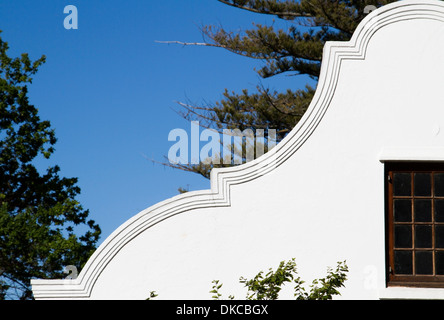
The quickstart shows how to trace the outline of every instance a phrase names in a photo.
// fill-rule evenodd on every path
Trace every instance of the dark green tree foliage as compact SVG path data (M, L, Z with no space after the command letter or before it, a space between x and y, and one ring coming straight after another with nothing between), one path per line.
M100 227L93 221L87 219L89 213L74 199L80 192L76 178L65 178L59 176L60 167L56 166L48 168L45 173L41 174L33 164L33 160L39 157L49 158L54 151L55 135L50 126L50 122L40 120L37 109L29 103L27 85L32 83L32 77L46 60L44 56L32 62L26 53L16 58L7 56L8 44L0 38L0 299L31 299L30 280L34 278L63 278L63 266L74 265L80 269L94 250L100 234ZM80 236L76 235L74 229L77 225L86 232Z
M298 1L258 0L217 0L222 3L235 8L260 14L264 14L287 20L287 29L279 29L272 25L255 24L252 29L238 32L232 32L213 25L202 27L205 43L197 43L200 45L223 48L236 54L261 61L262 65L257 71L262 78L267 78L282 74L306 76L316 82L319 78L324 44L328 41L346 41L350 39L357 26L366 15L364 8L368 5L378 7L395 1L383 0L352 1L334 0L302 0ZM283 139L288 132L297 124L308 107L316 89L308 85L302 89L288 89L281 92L258 86L256 93L243 90L239 93L224 91L222 101L202 106L188 103L181 103L182 109L181 115L187 119L199 121L202 126L220 131L226 128L252 129L277 130L277 142ZM220 167L225 165L201 164L188 165L180 164L170 166L184 170L195 172L207 177L213 167Z
M297 300L331 300L336 295L340 295L339 288L344 287L347 279L347 274L349 270L346 261L338 262L335 270L329 267L327 270L327 276L323 278L313 280L309 287L310 291L307 291L304 285L305 282L298 276L295 259L294 258L288 261L281 261L275 272L271 267L266 274L261 270L253 279L248 279L241 277L239 281L248 289L246 300L277 300L281 291L285 285L294 285L294 298ZM213 299L218 300L222 298L220 290L223 285L219 280L214 280L211 292ZM234 299L234 295L229 295L228 299Z
M246 300L278 300L281 291L285 285L292 285L294 289L294 296L295 300L332 300L334 296L341 295L339 289L345 286L349 269L345 261L338 262L335 271L330 267L327 268L327 273L326 277L318 279L314 279L309 287L309 292L304 285L305 283L298 275L295 258L288 261L281 261L276 271L270 268L265 275L263 270L256 274L254 278L250 279L240 277L239 282L247 288ZM219 300L224 297L220 292L223 285L219 280L214 280L211 292L213 300ZM159 295L155 291L150 291L150 296L145 300L151 300ZM228 299L232 300L236 298L232 295L228 295Z

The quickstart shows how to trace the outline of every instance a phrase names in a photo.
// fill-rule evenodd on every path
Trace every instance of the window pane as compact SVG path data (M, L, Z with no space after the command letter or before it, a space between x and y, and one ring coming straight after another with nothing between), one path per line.
M444 226L442 225L436 225L435 228L435 247L438 248L444 248Z
M433 274L433 255L432 251L416 251L415 254L415 273L418 274L426 275Z
M412 255L412 251L394 251L394 273L397 274L412 274L413 272Z
M434 180L435 196L444 196L444 173L438 173L434 174Z
M395 196L411 196L411 174L409 173L396 173L394 174L393 183L393 192Z
M444 252L442 251L438 251L436 252L435 253L435 273L438 275L444 275Z
M415 247L418 248L432 248L433 243L432 240L432 227L429 225L418 225L416 226L415 227Z
M435 200L435 206L434 210L435 214L435 222L444 222L444 200Z
M431 210L432 206L431 204L431 200L415 200L414 203L415 221L418 222L431 222L432 215L431 214Z
M411 248L412 246L412 229L410 225L396 225L394 229L394 244L396 248Z
M414 176L414 195L417 196L430 196L431 194L431 174L429 173L415 173Z
M400 200L394 200L394 221L397 222L411 222L412 220L412 209L411 200L402 199Z

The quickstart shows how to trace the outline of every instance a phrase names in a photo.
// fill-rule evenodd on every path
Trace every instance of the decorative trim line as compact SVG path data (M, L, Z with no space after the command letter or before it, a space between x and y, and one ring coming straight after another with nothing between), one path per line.
M444 289L440 288L420 288L414 287L416 288L408 287L390 287L379 290L379 299L382 300L430 300L431 295L430 292L433 291L433 299L436 300L440 299L444 299Z
M147 229L171 217L189 211L203 208L226 207L231 206L230 186L248 182L269 173L289 159L307 140L317 127L328 109L335 92L340 72L342 60L360 60L365 59L367 47L371 38L379 29L396 22L414 19L431 19L444 22L444 3L436 0L404 0L387 5L372 12L359 24L350 41L346 42L328 42L324 47L322 64L317 89L309 108L294 129L273 149L257 159L239 166L217 169L213 169L211 173L211 189L207 190L188 192L163 201L144 210L132 217L113 232L99 247L90 258L82 270L78 278L74 280L31 280L33 292L36 299L84 299L90 297L95 283L98 278L107 265L125 245Z
M444 147L427 147L421 148L413 147L411 148L402 147L398 148L383 148L378 159L382 162L397 161L426 161L430 162L437 161L444 161Z

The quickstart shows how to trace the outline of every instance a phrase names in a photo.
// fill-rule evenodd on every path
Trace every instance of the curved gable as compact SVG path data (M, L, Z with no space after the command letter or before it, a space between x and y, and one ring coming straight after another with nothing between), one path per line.
M309 279L324 274L325 267L345 258L349 262L351 273L344 297L376 298L385 285L383 166L380 160L401 159L412 160L416 153L429 160L444 160L444 138L440 130L444 117L444 96L441 89L444 77L444 4L439 1L415 1L405 0L385 6L373 12L360 24L349 42L328 42L324 49L321 72L316 93L305 115L289 135L272 150L259 158L240 166L213 170L211 174L211 189L185 193L159 203L140 212L113 232L94 253L76 280L32 280L35 299L124 299L145 299L153 289L161 299L189 298L206 299L213 279L221 279L227 289L237 292L236 285L230 287L228 282L236 282L240 275L250 275L295 256L301 274ZM365 272L369 267L378 274L375 287L365 287Z

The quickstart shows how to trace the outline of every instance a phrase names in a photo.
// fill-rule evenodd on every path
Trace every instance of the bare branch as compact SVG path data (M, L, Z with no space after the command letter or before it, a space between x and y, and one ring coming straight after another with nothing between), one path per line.
M193 46L191 45L198 46L204 46L211 47L222 48L239 55L241 56L262 60L267 60L267 58L265 57L258 57L241 52L224 45L210 43L200 42L192 42L172 41L156 41L158 40L154 41L157 43L170 44L177 44L185 46Z
M212 126L211 128L211 123L215 123L220 125L224 124L222 122L218 121L213 117L210 117L205 115L201 113L196 112L195 109L202 110L210 112L212 109L208 108L208 109L203 107L193 106L192 105L181 102L175 102L187 111L185 112L175 111L182 117L186 120L190 121L192 120L192 116L190 115L194 115L197 119L204 120L206 124L202 124L199 120L199 126L203 128L216 130Z
M146 158L149 162L150 161L154 164L159 164L163 166L168 168L179 169L188 172L192 172L197 173L206 178L209 179L212 166L206 166L201 163L200 163L196 165L190 164L192 165L187 165L179 163L172 163L167 159L169 158L165 157L166 161L164 162L157 161L142 154L142 156Z
M158 43L171 44L179 44L185 46L189 45L202 46L208 46L213 47L226 48L226 46L214 44L208 43L191 42L173 41L156 41L158 40L154 41Z

